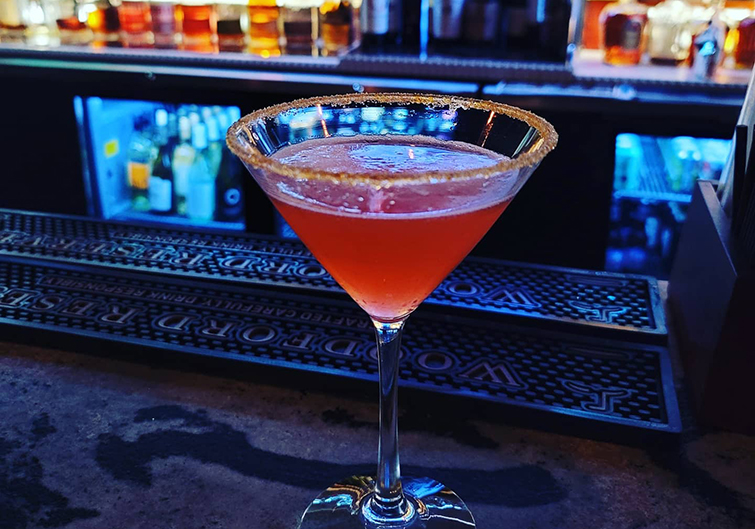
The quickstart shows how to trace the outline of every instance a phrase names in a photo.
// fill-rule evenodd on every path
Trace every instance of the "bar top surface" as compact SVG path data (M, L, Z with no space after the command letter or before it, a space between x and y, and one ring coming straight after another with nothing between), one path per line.
M332 482L356 472L372 472L376 457L377 413L376 385L360 381L349 387L289 380L286 373L229 376L203 364L180 365L163 361L96 356L0 342L0 528L55 528L294 528L307 503ZM401 450L404 475L426 474L449 484L467 501L481 529L597 528L755 528L755 438L737 434L703 431L694 426L681 391L685 430L677 442L626 445L507 424L503 407L496 417L469 400L448 409L434 404L434 396L400 398Z

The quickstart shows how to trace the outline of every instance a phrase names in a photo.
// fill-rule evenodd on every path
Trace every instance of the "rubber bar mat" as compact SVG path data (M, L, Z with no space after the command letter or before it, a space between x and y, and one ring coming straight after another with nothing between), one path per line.
M203 355L375 381L377 374L373 325L353 302L178 280L105 269L95 270L75 265L47 264L15 258L0 259L0 338L18 341L24 330L38 334L42 331L71 335L81 340L96 339L117 342L138 349L152 348ZM581 418L670 433L680 432L680 420L666 348L598 339L492 322L419 313L409 320L403 343L401 377L402 386L485 400Z
M169 275L305 290L343 292L340 288L300 242L261 236L232 235L95 220L73 217L0 210L0 254L116 268ZM468 257L426 300L425 305L454 309L484 311L485 315L517 315L562 324L578 324L591 334L599 330L621 332L630 339L665 345L667 336L664 314L655 278L522 264Z

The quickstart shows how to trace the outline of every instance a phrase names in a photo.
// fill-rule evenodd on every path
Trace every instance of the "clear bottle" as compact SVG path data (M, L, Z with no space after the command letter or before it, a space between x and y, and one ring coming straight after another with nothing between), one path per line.
M213 173L211 167L211 155L208 150L207 131L204 123L199 123L192 128L192 145L195 151L195 157L188 174L188 192L186 200L186 207L187 215L191 220L208 222L214 219L216 199L216 183L217 173Z
M150 210L149 191L149 179L156 156L156 148L149 134L149 120L144 116L138 116L134 122L134 129L129 144L127 155L127 181L131 191L132 209L136 211L146 211Z
M207 137L208 141L207 154L211 173L217 175L220 167L224 144L220 131L219 122L214 116L206 118L205 123L207 130Z
M27 0L22 4L21 21L23 29L24 41L28 44L39 46L48 46L58 44L56 22L59 17L60 10L57 2L49 2L45 0Z
M276 4L276 0L249 0L248 8L249 42L248 52L263 57L272 57L281 55L281 45L280 47L281 35L279 25L280 11L280 7Z
M320 34L322 41L322 50L324 55L341 55L348 52L355 46L358 39L357 33L358 29L355 23L356 19L354 9L348 0L326 0L319 8Z
M717 12L710 21L705 29L697 34L694 38L691 54L692 58L691 70L694 77L698 80L710 80L714 78L717 68L721 64L723 57L723 52L726 35L726 27L720 20Z
M217 23L218 41L219 50L231 52L244 52L247 46L247 30L248 26L247 15L247 2L244 0L225 0L217 5L217 13L218 19Z
M637 65L642 58L645 28L647 23L647 8L634 0L620 0L616 3L608 4L602 11L600 17L600 25L602 33L601 41L604 53L604 62L611 65Z
M648 9L647 42L647 52L651 62L662 64L670 64L677 65L687 60L692 42L691 8L685 0L666 0Z
M173 208L173 177L171 160L175 146L171 141L170 137L168 112L164 109L158 109L155 113L155 122L156 128L155 141L158 151L149 181L149 189L148 194L151 211L160 214L169 214Z
M305 55L318 56L318 8L321 0L282 0L281 9L281 14L284 42L284 52L289 55Z
M186 215L186 206L189 184L189 172L194 161L196 153L192 145L192 127L188 116L181 116L178 121L179 137L179 141L173 152L172 164L172 168L174 184L174 206L178 215Z
M175 49L179 47L181 43L181 29L182 15L180 6L173 0L151 0L150 5L150 10L155 47L163 49Z
M182 0L181 8L183 15L183 21L182 25L184 49L192 51L207 53L216 53L218 49L217 20L217 11L215 3L211 3L205 0Z

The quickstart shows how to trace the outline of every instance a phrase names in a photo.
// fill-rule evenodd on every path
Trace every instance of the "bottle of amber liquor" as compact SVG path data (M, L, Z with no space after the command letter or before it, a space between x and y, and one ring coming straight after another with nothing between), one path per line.
M357 34L358 30L355 23L356 19L353 6L348 0L327 0L319 7L320 27L320 32L322 43L322 50L324 55L341 55L356 47L358 38Z
M120 34L122 43L127 47L134 48L151 47L153 44L153 39L151 15L149 2L143 1L132 1L123 1L118 8L118 14L120 25Z
M636 65L641 61L644 45L644 35L647 22L647 8L635 0L619 0L618 2L607 5L600 14L600 23L602 35L601 41L604 53L604 62L611 65Z
M248 9L248 21L249 43L248 51L253 54L263 57L272 57L279 56L281 52L280 42L281 38L281 34L279 26L280 8L276 3L276 0L249 0Z
M224 0L217 5L217 13L218 19L217 23L218 43L220 51L243 52L247 46L247 0Z
M185 50L209 53L216 53L218 50L217 27L217 16L216 5L205 0L182 0L181 9L183 16L182 26L183 46Z

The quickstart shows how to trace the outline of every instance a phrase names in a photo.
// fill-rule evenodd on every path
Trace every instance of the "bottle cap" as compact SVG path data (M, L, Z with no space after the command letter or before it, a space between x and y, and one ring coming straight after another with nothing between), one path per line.
M197 124L199 124L201 120L199 114L196 112L190 112L189 115L189 119L191 123L192 127Z

